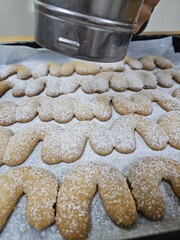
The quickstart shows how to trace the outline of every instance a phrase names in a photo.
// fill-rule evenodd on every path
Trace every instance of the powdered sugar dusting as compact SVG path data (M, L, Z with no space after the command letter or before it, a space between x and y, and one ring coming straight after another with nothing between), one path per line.
M89 240L102 239L102 240L109 239L113 240L118 239L131 238L139 236L143 236L155 233L179 229L180 221L180 206L179 199L176 197L171 188L166 182L162 182L160 189L166 204L166 213L163 220L157 222L149 221L139 214L137 223L127 231L127 230L117 226L111 221L106 213L100 198L97 193L92 203L90 215L91 219L91 227L88 238ZM106 156L100 156L93 151L88 140L82 156L79 160L70 164L62 162L58 164L50 165L44 163L41 159L40 153L42 148L42 142L38 143L34 150L25 162L20 166L34 166L46 169L52 172L58 180L61 183L72 168L81 163L95 162L106 163L116 168L126 176L134 162L138 162L142 158L146 156L157 156L159 155L166 156L180 162L179 151L169 145L163 150L157 151L150 149L142 139L140 135L136 132L135 135L137 148L133 153L127 154L120 153L115 150L110 154ZM2 240L10 239L14 239L18 240L22 239L27 240L32 238L37 240L44 239L53 239L58 240L63 239L58 230L54 224L48 228L42 231L37 231L28 225L25 213L26 204L26 200L23 196L18 203L14 211L11 215L5 227L0 236ZM32 69L39 62L46 57L47 60L55 60L61 57L54 54L52 58L52 52L47 51L47 55L44 55L46 50L43 49L43 55L40 50L38 53L40 57L36 57L37 61L27 61L21 62ZM34 124L43 123L36 117L32 122L26 123L17 123L9 127L14 133L27 126L34 126ZM167 113L153 101L153 111L149 117L152 121L156 122L162 114ZM96 118L91 121L100 124L108 128L111 126L112 122L120 116L112 108L112 118L105 122L99 122ZM10 90L3 96L3 100L10 100L19 105L26 97L20 98L13 98ZM157 89L165 93L171 94L179 85L175 83L170 89L163 89L158 86ZM73 96L80 97L86 97L85 93L78 89ZM0 174L7 172L11 167L4 165L0 168ZM125 91L123 94L128 97L130 97L135 94L130 91ZM99 94L97 93L87 97L92 99ZM59 125L55 121L47 123L51 125ZM74 118L71 123L79 122ZM139 47L137 55L145 53L139 52ZM66 61L62 57L61 62ZM72 124L66 122L66 126ZM158 52L156 47L153 46L154 49ZM14 76L8 79L17 78ZM157 42L155 46L160 46ZM174 57L174 53L169 56ZM112 88L109 92L113 92ZM64 127L64 123L60 125ZM179 64L176 61L176 66ZM33 52L33 58L35 57ZM150 49L152 46L151 42ZM31 81L31 79L26 81Z

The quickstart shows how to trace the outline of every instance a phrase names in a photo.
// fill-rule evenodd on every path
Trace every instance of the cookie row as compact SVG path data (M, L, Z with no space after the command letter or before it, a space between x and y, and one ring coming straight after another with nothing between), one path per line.
M80 61L78 61L68 62L62 65L59 64L55 62L47 62L39 64L35 69L31 72L34 79L41 77L46 76L49 74L53 76L59 77L64 76L69 76L73 74L75 72L80 75L89 75L87 74L95 75L101 72L114 71L121 72L125 70L125 64L129 65L132 69L137 70L143 70L141 69L150 70L154 70L156 67L162 69L169 69L173 67L173 64L167 59L163 57L147 55L139 59L135 59L130 57L126 57L123 61L114 63L91 63Z
M89 94L96 93L100 93L107 92L110 88L118 92L122 92L126 90L139 91L143 89L155 89L158 83L162 87L171 87L175 81L180 84L180 72L171 69L169 70L161 70L154 74L145 70L127 71L122 72L124 73L106 72L100 73L95 76L86 76L65 78L51 77L53 76L42 77L35 80L31 80L27 82L22 81L14 83L10 81L4 81L0 82L0 96L10 89L12 89L12 95L16 97L20 97L25 95L30 97L33 96L38 95L46 89L46 95L51 97L55 97L59 96L63 94L72 93L76 91L81 86L82 91Z
M75 117L80 121L91 120L94 118L96 118L101 121L108 121L112 116L112 105L116 112L122 115L126 115L132 113L136 113L142 115L149 115L153 112L152 102L157 102L164 110L169 111L180 111L180 101L178 97L178 93L180 92L180 89L176 89L173 93L173 97L166 93L156 90L145 90L134 94L131 99L121 94L108 94L104 93L97 96L90 100L86 97L72 97L67 95L63 95L57 98L44 97L38 96L32 97L25 100L20 104L18 106L14 103L9 101L0 101L0 125L5 126L13 124L17 122L27 122L31 121L38 115L41 121L49 121L54 120L59 123L66 123L70 121Z
M0 231L4 226L9 216L13 210L20 196L25 193L28 199L27 203L26 214L28 223L37 230L41 230L51 225L54 221L63 237L68 240L75 239L86 239L90 228L90 208L92 200L97 191L98 191L107 214L114 223L120 226L126 227L130 227L136 223L137 219L137 210L150 220L161 220L165 214L165 203L161 194L159 186L160 182L164 179L170 183L176 195L180 198L180 163L168 158L158 156L156 157L147 157L134 164L130 170L127 178L115 168L108 165L95 162L91 162L79 165L70 171L58 188L58 183L55 177L48 171L43 169L32 167L27 167L17 168L0 175ZM128 186L127 181L130 183L130 190ZM56 206L56 215L54 208Z
M88 139L93 150L96 154L104 156L110 154L114 149L121 153L132 153L136 148L136 144L135 131L137 131L150 149L157 150L162 150L166 148L168 143L175 148L180 149L180 112L174 111L165 114L159 118L158 123L155 123L146 117L134 114L123 116L113 122L110 128L108 128L96 122L87 122L89 121L73 123L64 128L57 125L38 124L24 128L14 134L6 128L0 127L0 138L2 143L0 146L0 165L4 164L12 166L18 165L22 163L26 160L38 143L39 141L43 141L41 152L42 161L48 164L55 164L61 162L72 162L78 160L82 155Z
M168 69L173 67L172 63L164 57L156 56L148 56L143 57L138 60L130 57L126 57L123 61L111 64L105 63L91 63L80 61L73 61L62 64L55 62L46 62L38 64L32 71L27 67L20 65L16 64L5 68L0 71L0 81L6 79L12 75L17 74L17 78L24 80L28 79L32 76L35 79L43 76L47 76L49 74L53 76L59 77L64 76L70 76L75 72L81 75L89 75L87 74L95 75L98 73L106 71L125 71L125 64L127 64L133 69L138 70L143 69L148 70L152 70L157 67L163 69Z
M134 203L128 192L126 183L116 169L104 165L89 163L88 164L79 166L74 169L70 173L65 179L59 191L58 196L56 212L56 224L62 235L65 239L86 239L89 227L90 207L91 202L97 188L103 203L105 209L111 220L118 225L126 227L132 226L137 220L137 215ZM135 164L130 170L127 180L130 184L130 188L138 210L146 217L151 220L161 220L165 214L165 203L161 194L159 186L162 179L168 181L171 185L176 195L180 198L180 163L164 157L148 157Z
M138 70L142 69L150 71L156 69L156 68L165 69L169 69L173 67L173 64L167 59L161 56L153 55L146 55L138 59L133 58L126 56L126 58L124 60L125 64L127 64L134 70Z
M82 91L89 94L94 93L101 93L109 91L109 87L116 91L124 91L128 89L134 91L139 91L144 88L156 88L157 84L155 75L153 73L140 70L135 72L131 71L131 72L118 73L112 72L100 73L95 76L78 77L70 78L61 78L49 76L40 78L26 82L22 81L14 84L10 81L0 82L0 92L2 95L7 91L12 88L12 94L16 97L20 97L26 95L30 97L32 96L39 95L46 88L46 96L56 97L60 95L75 92L81 86Z
M36 79L41 77L46 76L49 74L52 76L60 77L65 76L70 76L75 72L80 75L95 75L101 72L112 71L124 71L125 67L124 66L124 61L112 64L105 64L97 63L99 64L91 63L87 63L79 61L71 61L66 63L62 64L55 62L44 62L39 64L32 70L31 70L27 67L20 65L15 65L9 66L5 68L0 71L0 79L1 81L6 79L10 76L16 74L17 74L17 78L22 80L26 80L32 77L32 78Z
M53 223L54 219L55 211L53 207L56 201L58 186L57 181L53 174L46 170L33 167L24 167L22 168L18 168L11 170L4 174L0 175L0 231L1 231L6 222L8 217L11 213L15 206L19 198L25 193L27 197L28 201L26 209L26 213L27 219L29 224L38 230L44 229Z

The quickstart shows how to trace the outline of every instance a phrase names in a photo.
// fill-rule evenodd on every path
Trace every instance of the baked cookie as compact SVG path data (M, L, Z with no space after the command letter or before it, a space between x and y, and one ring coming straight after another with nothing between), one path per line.
M112 77L110 79L109 83L111 88L115 91L119 92L124 91L128 89L132 91L139 91L143 89L144 88L155 89L157 86L156 76L152 73L144 70L137 70L135 71L126 71L122 73L112 73Z
M36 80L30 82L27 86L25 90L25 92L26 96L30 97L38 95L43 91L44 91L45 87L45 86L44 82L40 79L36 79Z
M162 127L165 131L169 138L169 144L173 147L180 150L180 111L173 111L164 114L160 117L158 121L158 125Z
M168 69L164 70L161 70L155 73L155 74L157 78L158 85L162 87L169 88L173 86L174 85L174 81L175 81L180 84L180 71L179 71L172 69Z
M107 92L109 89L109 81L111 77L111 73L107 72L108 73L100 73L93 77L94 78L86 76L88 77L84 77L86 78L79 79L82 91L89 94L94 93L100 93Z
M13 88L13 84L11 82L7 81L1 81L0 84L0 97L1 97L9 90Z
M15 97L20 97L25 96L26 92L27 83L24 82L24 81L20 81L14 85L12 91L12 95Z
M143 64L137 59L127 56L126 56L124 60L125 64L128 64L131 68L131 69L135 70L139 70L143 69Z
M55 106L54 104L53 113L53 117L56 122L61 123L66 123L72 120L74 116L74 105L71 97L67 96L68 95L64 95L57 99Z
M48 164L55 164L61 162L73 162L79 159L82 155L86 145L87 138L86 133L87 125L84 121L80 123L75 123L65 128L64 129L58 126L55 130L52 130L48 131L44 140L41 152L41 157L43 161L44 162Z
M164 69L168 69L173 67L172 63L167 59L161 56L149 55L147 55L142 57L138 60L143 64L143 69L148 71L153 70L157 67L158 68Z
M123 153L130 153L134 151L135 151L136 147L135 130L139 133L148 146L150 148L154 150L162 150L166 148L169 139L164 129L146 117L135 114L131 114L129 115L123 116L119 118L113 122L110 128L113 138L114 143L114 147L118 152Z
M107 63L95 63L101 68L102 72L123 72L125 70L125 66L124 61L119 61L121 62Z
M14 166L18 165L22 163L26 160L33 150L39 141L43 140L45 136L47 129L44 125L41 124L37 125L31 126L24 128L17 132L11 137L10 138L5 151L3 159L3 163L10 166Z
M31 121L36 117L38 109L40 104L39 103L39 98L38 96L36 97L29 98L25 100L20 104L19 105L16 109L16 113L15 114L17 123L18 122L19 122L23 123Z
M179 101L180 99L180 88L179 88L175 90L174 90L172 94L172 96L178 99Z
M31 77L31 73L30 69L24 66L17 64L15 64L10 66L3 68L5 69L0 70L0 81L3 80L7 79L8 77L12 75L17 74L17 78L20 79L25 80Z
M90 75L95 75L101 72L101 70L100 66L96 65L98 64L92 63L86 63L82 61L75 61L75 69L77 74L83 75L87 75L92 74Z
M168 181L171 185L174 191L180 199L180 163L175 161L171 159L160 156L156 157L148 157L143 159L134 164L128 175L128 182L129 180L131 190L137 205L137 209L146 217L151 220L160 220L164 217L165 213L165 204L162 196L160 190L159 185L162 180Z
M10 138L13 134L11 130L9 129L3 128L5 127L0 127L0 142L1 140L0 149L0 166L3 165L3 158L5 151L6 148Z
M8 101L0 101L0 125L2 126L6 126L14 124L16 121L16 113L17 105L15 103Z
M38 168L32 167L23 167L10 170L5 173L0 175L0 232L6 223L9 216L15 207L18 200L24 193L27 197L28 203L27 201L26 214L27 220L29 224L37 230L41 230L51 225L54 221L55 210L53 207L56 202L57 192L58 186L56 178L52 174L46 170Z
M118 170L108 165L104 164L89 162L91 163L80 165L73 169L64 180L60 187L57 200L56 213L56 224L61 234L66 240L77 239L86 239L89 231L90 226L90 206L93 198L97 190L98 190L103 203L105 209L110 219L118 225L125 227L129 227L133 225L137 220L137 216L136 207L130 191L127 184L126 179Z

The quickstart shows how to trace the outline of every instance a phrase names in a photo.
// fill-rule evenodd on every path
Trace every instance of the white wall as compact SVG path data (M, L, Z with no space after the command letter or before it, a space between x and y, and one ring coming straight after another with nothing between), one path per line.
M156 7L151 18L146 30L147 32L156 31L179 31L180 34L180 0L160 0L159 4Z
M0 0L0 37L11 36L28 36L33 35L34 23L33 4L33 0ZM153 14L146 30L146 32L150 32L175 31L180 31L180 0L161 0L153 13Z
M21 36L33 35L34 23L33 2L33 0L0 0L0 36Z

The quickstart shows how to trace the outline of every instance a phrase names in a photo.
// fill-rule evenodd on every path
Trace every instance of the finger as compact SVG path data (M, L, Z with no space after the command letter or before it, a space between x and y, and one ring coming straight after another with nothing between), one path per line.
M149 7L147 5L143 4L143 6L142 6L140 14L138 19L137 24L135 31L135 33L137 33L145 22L148 21L151 15L151 11Z
M148 6L153 10L153 8L161 1L159 0L144 0L143 4L144 4Z
M143 3L140 13L137 23L137 27L135 29L135 33L137 33L141 28L144 23L149 20L150 17L154 8L158 3L161 0L145 0Z

